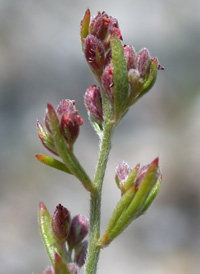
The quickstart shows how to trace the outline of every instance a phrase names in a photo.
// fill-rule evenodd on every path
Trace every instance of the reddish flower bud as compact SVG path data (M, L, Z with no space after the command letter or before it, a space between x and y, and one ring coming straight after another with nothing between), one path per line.
M124 55L126 60L127 66L127 70L129 71L131 69L135 69L136 67L136 52L134 48L132 46L128 45L124 45Z
M113 80L113 68L111 64L109 65L105 68L103 73L102 76L102 83L105 90L110 101L113 103L114 99L114 97L112 89L113 85L114 85Z
M94 35L98 38L102 40L104 39L107 33L107 27L109 19L108 15L104 12L98 12L97 16L92 19L90 26L90 33Z
M73 248L83 240L88 233L89 231L89 223L88 219L83 216L79 215L78 215L73 218L71 223L70 230L67 241L69 246L71 249Z
M113 35L114 34L118 36L120 40L122 40L122 36L120 31L119 28L118 20L117 19L112 17L111 15L110 18L109 16L110 21L108 25L108 28L109 34Z
M85 40L85 56L88 63L91 67L92 69L96 70L100 70L103 68L104 64L104 50L102 42L96 37L93 35L88 35Z
M78 273L78 269L75 263L69 263L67 266L70 271L71 274L77 274Z
M156 158L153 162L140 168L138 172L136 177L135 182L136 189L138 189L140 184L143 180L147 173L149 169L149 167L155 164L157 165L157 171L156 173L155 184L160 177L161 175L160 169L158 165L158 158Z
M69 233L69 229L71 220L70 214L68 210L60 204L58 205L57 205L53 215L52 214L51 221L51 226L54 233L57 239L58 239L61 241L65 241L67 238Z
M62 100L57 109L57 113L60 121L60 125L63 136L67 142L67 143L72 144L74 143L78 136L79 132L80 125L84 124L82 119L78 114L78 112L76 108L75 107L75 101L67 99L68 100Z
M150 66L151 60L150 54L148 50L145 48L141 50L140 50L137 55L137 68L139 72L141 77L144 77L145 75L148 71Z
M78 266L81 267L83 266L86 260L87 251L88 247L88 241L84 241L80 243L75 249L75 260Z
M49 115L49 110L53 111L54 115L58 121L60 128L62 134L64 138L69 145L73 145L78 136L79 132L80 125L84 124L83 123L83 119L78 115L78 111L75 107L75 101L67 99L66 100L62 100L58 106L57 111L55 111L53 107L49 103L47 112L45 116L45 122L46 130L44 129L40 123L41 122L37 122L38 135L42 142L45 147L55 154L58 155L54 144L53 135L50 122Z
M102 99L100 91L100 89L95 86L97 85L93 85L88 88L85 94L85 103L86 107L93 117L98 121L102 122L103 120L103 114L102 103Z

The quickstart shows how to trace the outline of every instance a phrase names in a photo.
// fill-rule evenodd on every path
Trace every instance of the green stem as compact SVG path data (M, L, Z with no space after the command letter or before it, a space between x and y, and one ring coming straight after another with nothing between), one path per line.
M111 140L114 124L109 122L105 124L103 135L101 140L100 151L96 172L94 181L93 186L94 184L94 188L91 193L90 208L90 236L89 247L86 264L85 273L88 274L96 274L97 265L99 257L100 249L97 245L98 240L100 236L100 226L101 208L101 204L102 186L109 154L111 147Z

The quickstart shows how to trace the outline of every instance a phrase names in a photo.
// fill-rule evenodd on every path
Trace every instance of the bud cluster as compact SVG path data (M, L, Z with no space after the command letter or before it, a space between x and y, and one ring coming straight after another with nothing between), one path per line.
M159 64L157 58L151 58L149 51L145 48L136 53L135 49L129 45L123 45L117 42L122 40L122 37L117 19L107 15L105 12L100 12L93 18L91 18L89 8L85 14L83 19L81 22L81 38L83 51L86 59L100 86L104 89L112 107L115 120L120 120L129 107L133 104L152 87L156 79L157 71L163 69ZM96 109L100 110L93 99L92 104L86 100L86 106L90 114L91 114L98 120L102 120L102 115L96 117ZM97 98L101 98L99 94ZM102 105L100 113L102 113ZM86 93L86 97L88 97L87 92ZM88 89L92 89L93 86Z
M88 218L87 220L84 216L78 215L77 215L71 219L71 217L69 211L64 207L60 204L58 204L51 218L51 226L54 234L57 239L60 243L67 243L69 256L70 258L70 253L71 255L73 250L74 252L74 257L73 262L79 267L83 266L85 262L87 250L88 242L87 240L83 241L84 239L87 235L89 231L89 225Z
M89 231L89 222L87 218L81 215L77 215L72 218L69 211L64 207L60 204L57 205L53 215L51 217L48 211L44 204L40 201L39 210L39 222L41 234L45 243L46 247L54 266L54 270L52 267L48 267L44 270L42 274L51 274L62 273L58 271L55 270L62 269L63 273L70 274L78 274L78 269L82 267L85 263L88 245L88 241L85 238Z
M54 112L59 124L60 131L65 141L67 146L71 149L79 134L79 129L82 124L83 124L83 120L78 114L78 112L75 106L75 102L74 100L64 99L66 100L62 100L58 106L56 112L53 107L49 104L48 105L47 111L45 117L45 124L46 128L45 129L39 121L37 123L37 128L39 137L45 147L50 151L56 155L58 155L58 154L54 141L54 133L55 133L53 129L50 121L49 112Z
M160 169L158 165L158 157L153 162L140 168L139 163L133 170L124 162L120 163L116 169L115 177L117 185L121 191L122 196L117 205L111 217L108 225L104 235L100 238L99 242L99 246L103 247L107 245L116 237L135 219L144 213L148 208L153 201L157 194L160 186L161 181L161 177Z
M151 164L145 165L140 168L140 164L137 164L135 168L133 169L130 168L128 164L124 162L124 161L117 166L115 172L115 180L118 187L121 190L122 194L122 195L128 191L131 187L135 189L135 193L138 190L140 185L149 171L149 167L156 163L157 161L158 163L158 159L155 159ZM161 177L161 175L159 166L157 166L155 178L155 184Z

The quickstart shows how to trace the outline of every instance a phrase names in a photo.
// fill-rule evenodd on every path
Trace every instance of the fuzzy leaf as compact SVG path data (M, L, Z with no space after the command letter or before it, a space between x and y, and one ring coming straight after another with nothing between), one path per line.
M122 214L123 213L125 212L127 208L130 204L134 196L135 192L135 187L131 187L121 198L114 210L111 217L109 221L109 223L104 234L100 239L98 242L98 244L100 247L104 247L108 245L113 239L110 235L118 220Z
M127 101L128 95L128 91L129 87L128 82L128 75L126 61L124 56L124 52L123 47L121 41L118 36L113 36L111 39L111 43L112 59L114 71L113 74L113 80L114 84L113 88L114 94L114 107L115 117L116 121L120 120L121 115L123 114L126 108Z
M86 38L89 33L89 29L90 17L90 11L91 10L87 9L84 16L82 21L81 22L80 33L81 39L82 49L84 52L84 46L83 39Z

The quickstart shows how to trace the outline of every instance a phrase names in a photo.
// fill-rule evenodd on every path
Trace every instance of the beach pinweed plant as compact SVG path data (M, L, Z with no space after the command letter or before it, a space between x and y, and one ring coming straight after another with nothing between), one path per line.
M52 217L42 201L39 205L39 224L40 232L52 265L44 270L41 274L76 274L84 265L84 274L96 274L100 251L111 243L130 224L147 210L158 193L161 181L161 175L158 158L154 159L151 163L141 167L138 163L133 169L127 163L121 162L115 169L115 180L120 192L120 198L112 214L105 230L101 235L100 230L101 204L102 187L110 150L112 136L115 128L133 105L145 94L149 91L155 82L158 70L162 70L157 58L151 56L148 50L144 48L137 52L132 45L124 45L117 19L102 12L98 12L97 16L91 17L89 8L85 13L80 25L80 31L82 50L89 66L98 84L92 85L86 90L84 99L90 121L100 140L99 156L94 179L91 179L74 154L73 149L74 144L79 134L80 126L84 123L75 106L75 101L67 99L61 101L56 110L51 104L47 104L47 109L44 121L45 127L38 120L37 127L39 137L43 145L60 160L44 155L35 155L39 161L47 165L72 175L76 176L90 195L90 213L89 220L82 215L71 216L70 211L61 204L57 205ZM84 239L89 234L89 240Z

